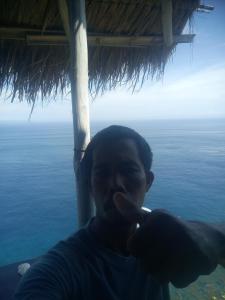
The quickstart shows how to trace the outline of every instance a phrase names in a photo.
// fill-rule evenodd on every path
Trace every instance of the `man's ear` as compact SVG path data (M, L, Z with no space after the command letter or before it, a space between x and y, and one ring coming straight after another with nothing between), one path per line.
M146 174L146 192L149 190L154 180L154 173L151 171L147 171Z

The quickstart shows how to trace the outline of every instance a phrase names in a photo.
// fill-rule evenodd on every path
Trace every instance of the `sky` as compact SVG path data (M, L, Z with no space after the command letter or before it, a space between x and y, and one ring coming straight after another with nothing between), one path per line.
M202 118L225 118L225 1L221 0L209 1L204 1L205 4L214 6L214 11L207 13L196 12L193 21L193 31L196 35L193 44L179 44L173 56L166 65L165 72L163 78L158 81L147 80L139 91L133 93L127 88L120 88L97 97L94 101L90 101L90 117L91 121L97 121L110 120L114 121L125 120L177 119ZM70 95L66 95L62 97L58 97L57 101L49 104L45 104L37 103L31 117L31 121L36 122L72 122L72 113ZM0 101L0 121L28 121L31 108L26 102L20 103L10 103L2 94Z

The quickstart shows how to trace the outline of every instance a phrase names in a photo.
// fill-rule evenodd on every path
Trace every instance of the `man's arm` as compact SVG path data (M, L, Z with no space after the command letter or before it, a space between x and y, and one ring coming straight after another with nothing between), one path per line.
M134 235L128 240L128 248L133 255L139 258L144 269L163 282L171 282L177 287L185 287L197 279L201 275L207 275L214 271L218 263L224 266L225 256L225 223L216 225L208 224L203 222L185 221L172 215L164 210L155 210L150 213L147 213L134 205L132 202L120 195L114 201L118 210L128 221L140 223L140 227L136 231Z
M218 264L224 265L225 253L225 235L224 224L213 225L202 222L184 221L164 211L158 210L154 210L145 220L145 221L135 234L129 241L129 247L132 254L138 257L141 261L145 270L156 276L159 280L163 281L170 282L177 287L182 288L188 285L197 279L201 275L207 275L214 271Z

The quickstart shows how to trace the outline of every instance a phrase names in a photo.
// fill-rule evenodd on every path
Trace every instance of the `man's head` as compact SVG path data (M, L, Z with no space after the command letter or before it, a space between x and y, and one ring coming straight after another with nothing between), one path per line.
M140 207L142 206L145 194L151 185L153 180L153 173L150 171L152 163L152 153L149 146L142 136L130 128L115 125L104 129L95 135L88 146L81 164L82 177L84 178L88 188L95 201L97 215L110 221L118 217L118 212L115 206L114 199L115 194L119 192Z

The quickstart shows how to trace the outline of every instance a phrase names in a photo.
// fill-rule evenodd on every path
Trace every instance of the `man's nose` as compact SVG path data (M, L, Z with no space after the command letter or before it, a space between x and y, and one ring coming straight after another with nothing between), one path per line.
M124 179L119 172L115 172L111 175L110 182L110 188L117 191L125 192L126 188L125 190Z

